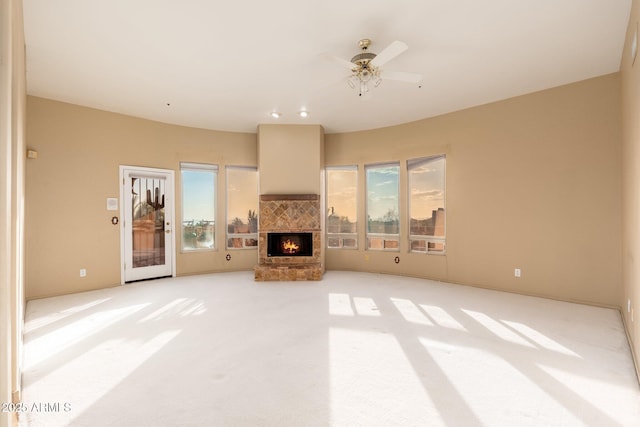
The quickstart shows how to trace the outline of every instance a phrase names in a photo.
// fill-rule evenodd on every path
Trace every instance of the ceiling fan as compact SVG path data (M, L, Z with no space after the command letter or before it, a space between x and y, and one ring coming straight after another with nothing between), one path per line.
M352 71L347 81L350 87L356 90L361 97L366 95L370 89L370 85L377 88L381 83L383 79L407 82L416 84L421 82L422 78L421 74L405 72L384 71L380 68L388 62L408 49L407 43L399 41L394 41L378 54L367 51L372 43L370 39L362 39L358 42L361 52L352 57L350 61L338 57L332 56L332 58Z

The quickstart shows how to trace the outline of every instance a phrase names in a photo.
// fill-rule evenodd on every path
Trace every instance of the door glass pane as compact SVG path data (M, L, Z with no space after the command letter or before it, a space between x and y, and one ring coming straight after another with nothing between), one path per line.
M134 268L161 265L165 265L165 180L161 178L131 177L132 195L132 239L133 243L132 264Z

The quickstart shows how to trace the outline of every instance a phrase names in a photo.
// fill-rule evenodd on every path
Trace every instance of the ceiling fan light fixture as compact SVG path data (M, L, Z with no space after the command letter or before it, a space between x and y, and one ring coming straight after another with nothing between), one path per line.
M373 83L373 87L378 87L382 80L379 68L371 63L377 56L375 53L369 52L367 50L371 43L371 40L367 39L363 39L358 42L362 52L352 57L350 62L354 64L352 71L352 75L347 82L351 88L357 90L359 96L364 96L369 90L369 82Z
M361 97L371 90L371 88L376 88L381 84L383 77L388 80L394 80L412 83L420 83L422 80L422 75L416 73L398 72L383 72L382 67L388 62L408 49L406 43L397 40L388 45L387 47L377 54L367 51L372 41L369 39L360 39L359 44L361 52L352 57L350 61L345 60L338 57L332 57L350 70L351 74L347 79L347 84L358 93Z
M359 96L365 96L368 91L369 93L369 88L367 83L366 81L362 81L360 82L359 91Z

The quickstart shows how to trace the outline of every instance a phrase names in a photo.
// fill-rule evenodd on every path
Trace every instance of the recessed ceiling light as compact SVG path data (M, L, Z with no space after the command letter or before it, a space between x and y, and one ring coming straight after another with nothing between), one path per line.
M299 112L300 117L304 118L308 117L309 113L307 112L309 111L303 110Z
M270 113L272 118L278 119L281 115L281 113L274 111Z

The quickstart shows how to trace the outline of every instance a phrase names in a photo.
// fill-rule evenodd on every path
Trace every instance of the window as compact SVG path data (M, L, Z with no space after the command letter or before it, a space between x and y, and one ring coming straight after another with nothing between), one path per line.
M327 199L327 248L342 248L357 249L357 243L357 166L345 166L343 167L330 167L326 168L326 175L327 185L326 189Z
M412 160L407 161L409 192L409 210L410 214L409 235L409 247L412 252L433 253L445 253L445 169L446 161L445 156L432 157Z
M258 173L256 167L226 167L226 174L227 196L227 249L238 249L257 248L258 242L258 237L257 233L258 229Z
M366 199L367 221L367 249L376 250L399 250L399 163L374 165L365 166L366 176L366 187L367 195Z
M218 167L214 165L191 163L181 163L182 205L182 249L186 251L215 248L215 207L217 175Z

